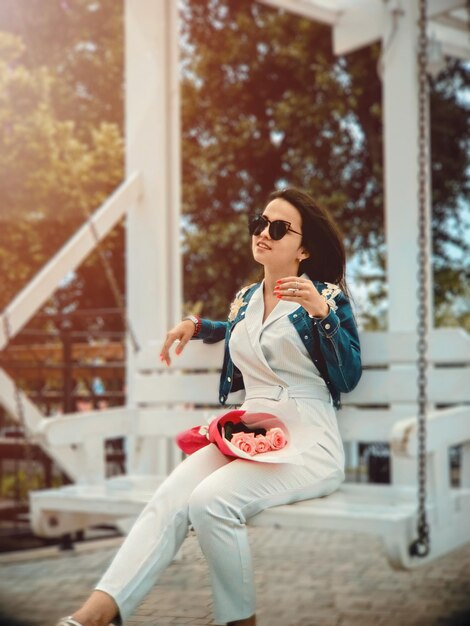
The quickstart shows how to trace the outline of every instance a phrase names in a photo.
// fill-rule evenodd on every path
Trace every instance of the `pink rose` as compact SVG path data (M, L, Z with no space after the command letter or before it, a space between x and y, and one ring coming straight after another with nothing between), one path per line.
M276 450L284 447L287 443L284 433L281 428L277 427L276 428L272 428L267 431L266 436L272 448Z
M255 437L253 433L239 432L241 433L234 433L230 442L244 452L252 456L256 454L256 446Z
M269 441L266 437L267 436L260 435L256 435L255 437L256 453L262 453L267 452L271 450L271 445Z

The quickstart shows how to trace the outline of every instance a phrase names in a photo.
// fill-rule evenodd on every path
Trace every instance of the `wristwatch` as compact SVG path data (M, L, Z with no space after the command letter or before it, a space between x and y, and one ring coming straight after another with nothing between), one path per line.
M188 320L192 321L193 322L195 326L195 330L193 334L193 337L197 336L199 332L201 325L201 321L199 317L194 315L189 315L185 317L183 321Z

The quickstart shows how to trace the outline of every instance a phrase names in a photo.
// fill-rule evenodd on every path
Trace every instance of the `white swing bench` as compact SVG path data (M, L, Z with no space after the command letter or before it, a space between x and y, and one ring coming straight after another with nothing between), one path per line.
M362 484L346 482L330 496L270 508L251 518L248 525L308 529L332 529L374 534L382 538L386 554L393 567L409 569L422 565L470 541L470 335L461 329L438 329L429 333L428 400L430 404L427 425L427 493L426 506L430 535L430 553L424 558L409 557L408 547L416 537L418 500L417 473L418 452L416 406L417 371L415 361L416 334L412 333L361 332L363 375L356 389L342 396L343 407L336 413L348 458L361 442L390 442L391 484ZM209 345L199 341L190 341L182 355L172 358L171 368L160 362L158 356L162 341L156 340L145 346L137 356L133 386L136 405L43 419L37 433L48 446L71 447L80 453L80 478L74 485L30 492L31 519L34 532L39 536L56 537L104 523L112 524L125 533L161 481L184 458L174 441L175 434L187 428L206 422L206 418L243 401L243 392L230 395L225 409L217 404L219 376L223 353L223 342ZM129 451L126 474L106 478L105 441L124 436ZM460 486L451 488L449 448L460 445ZM150 448L154 471L149 475L132 468L144 467L138 446L144 442Z

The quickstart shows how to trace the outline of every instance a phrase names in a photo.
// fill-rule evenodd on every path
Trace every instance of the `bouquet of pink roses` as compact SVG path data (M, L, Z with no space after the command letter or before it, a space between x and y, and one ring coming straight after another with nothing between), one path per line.
M262 412L249 412L242 410L233 410L213 418L208 425L197 426L178 434L176 438L177 444L186 454L190 454L212 443L216 444L223 453L229 456L251 460L262 460L266 462L289 462L289 459L277 457L281 450L289 446L289 428L274 414ZM291 449L288 456L292 456Z
M323 426L309 422L299 414L293 401L270 403L269 408L271 412L266 411L266 401L259 401L250 401L249 407L230 411L212 418L207 424L194 427L177 435L176 442L186 454L191 454L213 442L224 455L254 462L273 463L291 463L304 465L306 461L303 453L314 448L324 436Z
M234 433L230 438L224 433L228 441L241 450L252 456L257 454L269 452L271 450L279 450L286 446L287 442L284 431L279 427L269 428L264 434L256 434L250 430Z

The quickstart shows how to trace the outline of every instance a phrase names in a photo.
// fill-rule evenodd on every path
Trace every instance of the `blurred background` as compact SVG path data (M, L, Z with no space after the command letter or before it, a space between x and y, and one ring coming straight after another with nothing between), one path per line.
M330 27L250 0L180 0L181 23L180 62L182 97L182 237L185 309L213 319L226 319L229 304L240 285L257 280L260 271L252 261L245 215L262 207L273 188L289 184L305 188L332 213L342 229L348 256L347 277L362 330L387 329L387 290L385 271L381 82L379 74L380 47L378 43L341 57L333 55ZM0 11L0 312L18 293L112 191L124 178L123 51L123 3L115 0L1 0ZM97 252L93 254L61 284L53 296L0 355L0 364L46 415L124 404L124 327ZM469 295L470 63L447 57L431 81L432 235L435 327L454 326L470 330ZM28 488L64 484L69 479L36 449L38 471L27 478L20 428L14 425L0 406L2 526L9 536L0 549L12 548L11 527L21 530L26 519ZM119 225L104 241L104 251L124 294L124 224ZM108 444L108 473L122 471L122 451L119 440ZM383 449L360 451L377 461L376 480L387 468L379 464Z

